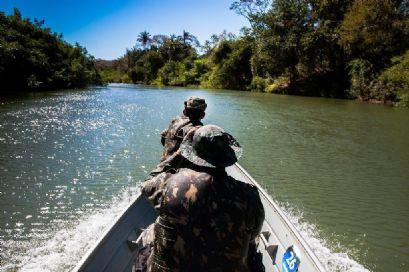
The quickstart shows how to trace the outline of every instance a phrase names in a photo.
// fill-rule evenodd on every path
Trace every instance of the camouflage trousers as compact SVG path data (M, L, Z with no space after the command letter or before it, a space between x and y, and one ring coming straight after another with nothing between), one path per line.
M154 271L170 271L162 267L158 267L155 263L150 263L152 262L151 257L153 249L154 241L154 227L155 223L152 223L142 232L137 241L138 249L133 267L132 272L148 272L149 265L157 269ZM250 270L253 272L265 272L264 266L262 262L262 257L261 253L257 251L257 245L255 244L251 244L249 250L249 260ZM257 238L257 243L260 241Z
M153 247L154 237L154 223L153 223L147 227L141 234L137 240L138 250L133 267L132 272L146 272L147 270L150 255Z

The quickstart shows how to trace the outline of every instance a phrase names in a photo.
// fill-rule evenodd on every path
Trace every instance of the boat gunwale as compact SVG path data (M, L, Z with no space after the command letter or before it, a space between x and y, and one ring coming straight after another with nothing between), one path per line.
M248 177L253 184L263 195L278 213L280 218L286 224L284 224L287 228L295 237L299 243L304 249L312 260L314 264L319 271L326 271L322 264L316 255L308 244L288 218L279 206L275 203L267 192L262 188L260 184L255 181L252 177L242 166L235 162L235 166L247 177Z
M98 240L94 242L93 246L85 253L79 262L72 270L72 272L81 271L81 268L87 263L90 258L96 254L98 248L102 245L104 241L108 239L110 233L114 231L116 226L120 224L122 217L123 219L136 203L138 199L142 196L142 192L139 192L133 201L132 201L121 212L115 219L111 225L106 229Z

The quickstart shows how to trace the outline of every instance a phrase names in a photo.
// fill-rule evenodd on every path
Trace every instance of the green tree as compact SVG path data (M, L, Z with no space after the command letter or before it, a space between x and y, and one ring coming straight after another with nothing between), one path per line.
M151 50L141 56L136 62L136 64L131 73L130 77L134 83L139 83L150 84L156 79L158 71L163 65L163 61L162 57L159 52Z
M392 65L383 71L379 76L373 86L371 95L377 99L385 101L391 100L396 102L396 105L409 108L409 50L407 50L405 54L401 55L402 56L393 57L391 61Z
M44 27L44 21L24 19L19 10L15 9L14 13L10 17L0 12L0 79L2 91L13 92L31 90L35 91L39 89L44 90L60 88L68 88L83 87L89 84L101 83L101 79L94 62L94 58L88 54L86 49L77 44L73 46L62 40L62 36L52 32L49 28Z
M344 56L344 50L338 43L339 36L338 34L344 13L349 8L349 1L310 0L306 1L298 0L277 0L273 1L261 0L240 0L233 3L232 8L249 19L252 26L251 30L246 30L247 35L254 36L254 54L251 61L253 76L267 79L280 77L280 82L284 76L288 78L290 88L298 94L339 96L343 96L343 91L348 87L348 76ZM326 88L335 91L321 91Z
M375 71L379 71L389 64L390 57L401 54L407 49L409 44L408 9L403 6L408 4L406 1L398 0L355 0L346 14L342 24L340 40L340 43L348 52L350 59L354 59L358 58L365 59L371 62L375 69Z
M158 81L161 85L182 86L186 86L186 80L185 75L186 69L185 65L181 62L172 61L168 61L159 71L158 76L159 74Z
M183 29L182 35L179 37L181 41L182 41L184 45L189 45L200 46L200 45L196 37L190 33L184 30Z
M137 40L142 46L145 49L150 45L151 41L151 37L150 33L145 30L138 35Z
M206 85L216 88L245 90L252 80L252 74L250 62L252 54L252 45L246 39L239 39L235 41L224 40L212 51L211 59L213 66L208 79L209 81Z
M185 44L179 39L175 36L168 38L170 39L165 40L162 46L158 48L158 50L161 54L164 59L170 61L181 61L186 58L193 56L197 54L196 51L191 45Z

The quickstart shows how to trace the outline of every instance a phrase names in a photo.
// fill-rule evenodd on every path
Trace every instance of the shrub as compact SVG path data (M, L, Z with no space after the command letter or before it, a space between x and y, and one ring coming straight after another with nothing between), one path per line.
M269 80L258 76L254 76L250 85L249 84L249 89L250 91L261 92L265 92L267 87L269 83Z
M380 92L383 90L387 90L386 92L389 99L395 101L397 106L409 107L409 49L404 55L397 57L392 58L392 65L381 73L377 80L375 91Z
M193 63L189 62L188 65L191 66L189 70L185 72L186 81L186 85L200 85L203 75L207 73L209 69L204 59L200 59L198 60L193 61ZM187 66L186 63L185 66Z
M186 86L185 65L181 62L169 61L158 71L158 77L156 81L160 85L182 86Z
M280 76L282 77L278 77L273 80L270 80L268 85L267 86L266 85L265 92L269 93L284 94L288 94L288 89L290 82L290 78L285 76Z
M356 59L351 61L348 65L349 72L351 84L349 94L351 98L359 98L365 100L369 99L371 96L371 91L370 84L373 78L372 65L369 61L362 59Z

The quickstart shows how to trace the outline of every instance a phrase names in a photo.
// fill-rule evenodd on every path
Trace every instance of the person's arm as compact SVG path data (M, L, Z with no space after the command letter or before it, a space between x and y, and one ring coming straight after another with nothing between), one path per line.
M261 229L264 221L265 215L264 209L258 194L258 190L255 188L254 200L251 202L254 209L252 215L254 215L253 219L254 219L253 223L253 227L251 229L251 239L249 245L248 258L248 262L250 271L257 272L264 272L265 270L264 266L262 262L262 254L259 252L257 252L257 246L256 239L259 234L260 236Z
M161 132L161 142L162 146L164 146L167 133L168 133L168 129L169 128L165 129Z
M173 154L169 157L157 165L149 174L146 180L149 180L163 172L166 172L175 173L184 158L180 156L180 151L178 150Z
M146 181L142 184L142 194L148 198L152 205L155 209L159 209L162 201L163 193L164 188L165 190L166 184L166 180L169 174L165 172L162 172L162 173Z
M165 141L168 136L168 133L170 129L173 125L177 119L178 118L173 118L171 122L166 129L164 129L161 133L161 143L163 147L165 145Z
M257 251L257 245L254 240L249 244L248 256L247 258L248 262L249 270L253 272L265 272L265 268L263 263L262 260L262 253Z

